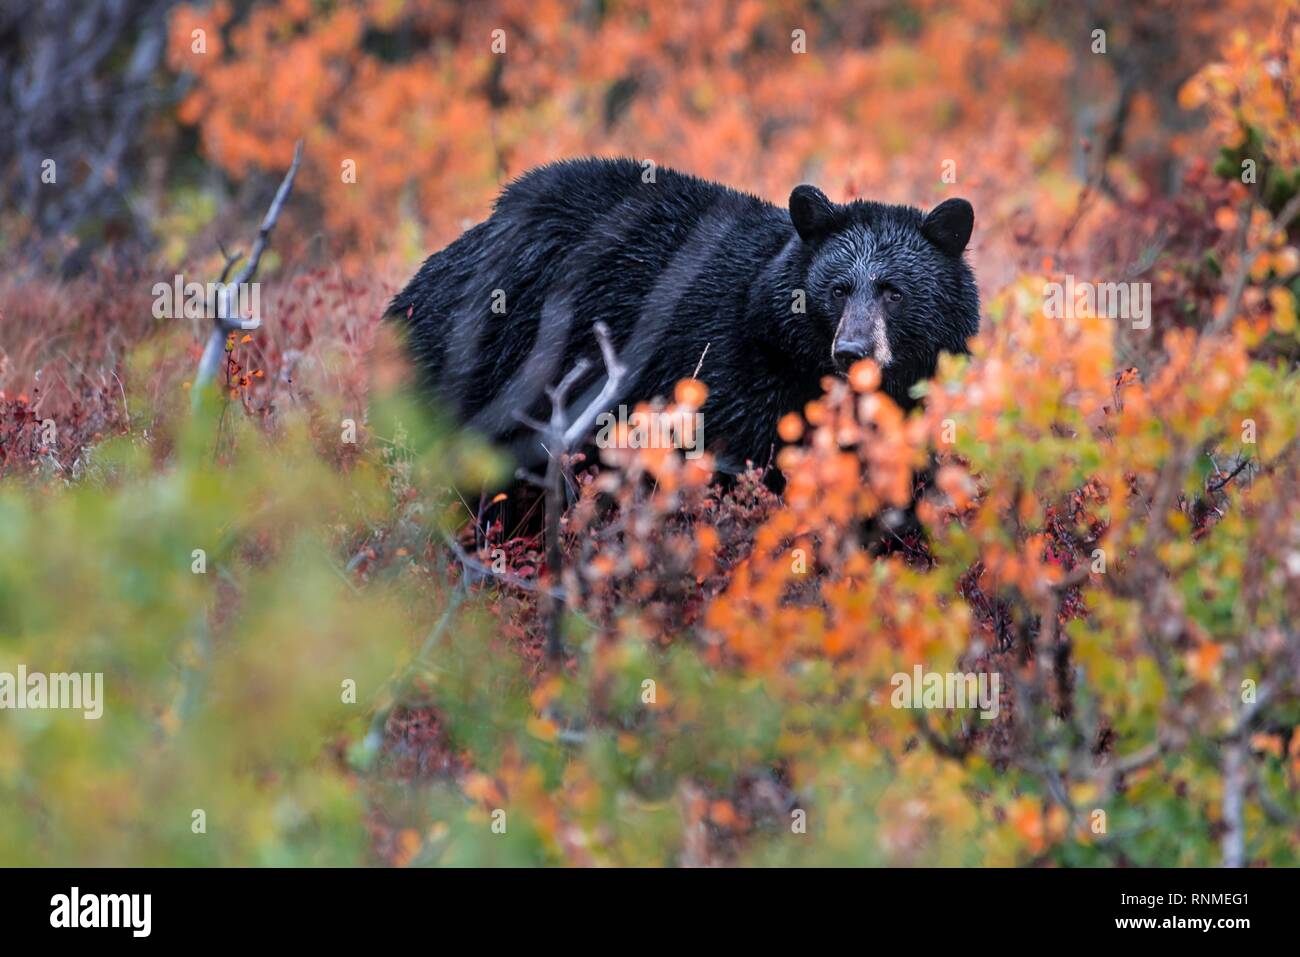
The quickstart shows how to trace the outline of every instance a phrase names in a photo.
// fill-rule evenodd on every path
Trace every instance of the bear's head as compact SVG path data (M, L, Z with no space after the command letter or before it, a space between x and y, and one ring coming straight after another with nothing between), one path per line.
M979 301L974 275L962 256L973 229L973 209L965 199L948 199L927 213L915 208L862 201L834 205L816 186L800 185L791 195L788 211L804 250L805 342L825 352L818 358L841 375L858 359L872 358L881 366L884 391L905 407L913 403L908 392L917 381L934 374L939 352L964 353L979 327Z

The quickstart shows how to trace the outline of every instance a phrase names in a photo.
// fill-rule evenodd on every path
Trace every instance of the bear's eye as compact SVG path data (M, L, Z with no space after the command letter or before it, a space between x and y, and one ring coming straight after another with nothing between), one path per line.
M903 298L903 294L899 291L890 289L886 294L887 301L896 304L901 302Z
M832 296L836 299L843 299L847 294L848 290L846 284L838 283L832 287L831 292Z

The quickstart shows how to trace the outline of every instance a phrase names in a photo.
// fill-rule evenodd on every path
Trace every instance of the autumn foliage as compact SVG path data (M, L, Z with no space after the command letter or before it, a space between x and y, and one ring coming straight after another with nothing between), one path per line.
M0 666L105 672L107 718L99 723L51 711L0 715L0 801L0 861L24 863L336 864L1289 865L1300 859L1300 192L1300 4L1120 4L1099 24L1052 4L727 2L715 4L500 2L219 2L174 10L167 66L191 82L163 124L233 185L277 180L299 136L307 158L267 286L265 327L231 341L223 392L192 418L186 389L205 329L148 322L148 282L122 269L66 282L0 278ZM502 461L409 398L378 317L402 269L481 218L502 182L536 164L584 152L640 155L779 199L798 181L817 181L837 199L860 195L927 206L952 194L972 198L984 319L968 357L947 357L909 415L877 391L881 373L868 359L781 425L779 497L753 472L719 483L710 457L618 448L571 462L561 568L547 568L540 539L512 523L528 505L477 498ZM894 678L915 671L999 676L996 712L897 706ZM1151 283L1150 325L1085 309L1049 315L1046 288L1066 280ZM204 233L239 217L229 209L159 243L160 271L221 266ZM558 588L564 599L565 661L543 659L543 596ZM663 415L692 415L706 390L692 379L655 405ZM45 321L67 347L17 338ZM172 222L193 206L192 184L176 190Z

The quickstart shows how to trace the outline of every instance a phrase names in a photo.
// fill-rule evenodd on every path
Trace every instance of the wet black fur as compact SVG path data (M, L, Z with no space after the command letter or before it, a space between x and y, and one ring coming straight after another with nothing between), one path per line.
M672 395L674 383L695 373L710 387L704 414L704 439L726 470L770 461L779 417L819 395L823 376L836 373L831 344L847 296L876 294L865 290L898 290L901 297L888 319L887 338L894 360L884 371L884 391L906 406L912 384L933 373L939 351L962 352L979 327L979 304L973 275L961 256L972 227L970 205L953 199L926 215L916 208L860 201L838 206L810 186L796 188L789 210L718 184L659 167L647 183L642 162L583 158L533 169L504 190L491 217L427 260L388 311L408 328L410 348L427 388L469 425L512 448L522 464L532 466L545 459L539 438L517 421L516 409L543 420L550 411L544 391L585 356L592 370L574 393L574 405L596 392L605 377L592 324L603 319L630 371L621 403ZM496 289L504 293L504 314L492 311ZM805 291L806 312L794 310L798 289Z

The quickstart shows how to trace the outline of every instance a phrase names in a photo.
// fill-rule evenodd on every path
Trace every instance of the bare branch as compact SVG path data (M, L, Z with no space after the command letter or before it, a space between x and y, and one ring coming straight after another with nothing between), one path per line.
M549 426L521 411L515 411L513 414L514 419L524 425L540 434L544 434L548 431Z
M1250 461L1249 457L1243 457L1232 471L1209 485L1207 491L1213 493L1222 489L1247 467Z
M580 360L555 386L545 389L552 405L549 424L539 422L520 412L515 412L514 418L534 429L539 434L548 458L545 476L540 478L528 472L516 472L518 478L541 486L545 491L545 538L546 566L553 582L543 591L547 635L546 658L555 667L563 661L563 613L567 598L563 585L563 552L560 529L565 503L566 473L568 456L588 435L602 412L606 411L620 392L627 371L615 352L606 323L596 322L594 330L606 370L606 379L596 394L577 415L571 415L568 406L569 394L591 367L587 360Z
M563 590L559 588L546 588L536 581L527 579L509 572L498 571L478 560L468 553L452 536L444 534L444 539L457 559L466 570L473 571L481 575L490 576L506 584L528 591L543 594L548 594L558 598L564 598Z
M1161 757L1165 751L1158 741L1113 762L1110 769L1117 776L1122 776L1130 774L1152 763Z
M1222 814L1225 828L1221 838L1222 863L1225 868L1239 868L1245 865L1245 793L1247 782L1247 739L1243 736L1230 741L1224 746L1222 771L1223 781Z
M1273 687L1260 685L1254 700L1243 707L1231 732L1222 742L1222 774L1223 782L1222 815L1225 827L1220 842L1223 867L1228 868L1240 868L1246 865L1245 828L1245 799L1249 778L1249 744L1251 731L1262 710L1274 697Z
M269 243L270 236L292 189L293 183L299 168L303 152L303 142L300 138L296 144L292 162L262 222L251 254L243 269L236 276L232 284L238 285L251 280L256 273L262 256Z
M215 378L224 354L227 336L233 330L256 328L257 321L241 320L230 315L229 290L231 286L236 288L252 280L260 264L261 257L269 244L270 237L291 191L302 158L303 141L299 140L296 145L292 162L261 224L250 256L230 284L226 284L225 278L235 259L225 253L227 261L222 273L222 284L218 290L216 314L213 318L213 328L204 349L191 389L192 400L195 408L199 406L204 390Z
M553 404L552 425L554 426L557 414L562 417L565 411L564 407L569 393L590 366L589 362L584 359L578 362L555 387L546 387L546 394Z
M570 450L586 436L602 412L606 410L621 389L626 370L617 357L611 341L608 327L602 322L596 322L594 329L603 357L607 375L604 386L588 405L562 432L564 451Z
M231 269L244 255L242 250L237 250L233 253L229 253L222 242L218 239L218 247L225 261L219 281L224 284L227 280Z

